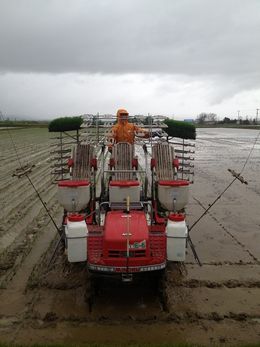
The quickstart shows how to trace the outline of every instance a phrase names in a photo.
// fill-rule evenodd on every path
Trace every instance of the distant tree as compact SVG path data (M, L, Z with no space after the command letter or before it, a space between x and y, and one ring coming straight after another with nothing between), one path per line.
M200 113L197 117L196 119L197 123L202 124L206 122L214 122L214 124L217 120L217 115L213 113Z
M202 124L206 121L207 115L206 113L200 113L197 117L196 119L197 123Z
M249 125L250 123L249 118L248 120L248 116L246 119L241 121L241 124L245 125Z
M232 120L228 117L224 117L223 122L224 123L230 123L231 121Z
M207 116L207 120L211 122L216 122L217 120L217 115L214 113L209 113Z

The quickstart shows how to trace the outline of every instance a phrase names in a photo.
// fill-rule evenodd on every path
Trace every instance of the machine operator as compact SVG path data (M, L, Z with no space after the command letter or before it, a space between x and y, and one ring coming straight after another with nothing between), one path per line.
M135 135L136 132L139 132L142 137L148 138L150 134L146 130L139 127L132 123L129 123L128 120L129 113L124 109L119 109L117 112L117 123L112 127L111 142L108 147L111 152L112 148L112 143L125 142L132 144L134 143Z

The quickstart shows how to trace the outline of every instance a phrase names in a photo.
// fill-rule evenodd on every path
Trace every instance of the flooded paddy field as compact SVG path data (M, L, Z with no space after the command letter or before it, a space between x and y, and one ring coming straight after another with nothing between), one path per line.
M248 185L236 181L205 217L190 232L203 266L199 268L188 247L186 266L168 268L165 282L146 278L130 285L120 284L113 281L100 282L91 305L87 298L91 298L90 277L83 265L69 265L61 248L51 265L49 261L58 238L55 229L26 177L19 178L11 176L19 165L7 131L0 132L0 205L0 341L21 343L58 342L148 343L187 342L206 344L235 344L260 342L260 217L259 213L260 199L260 143L258 142L243 172ZM195 167L195 181L191 188L190 201L187 211L187 218L190 226L228 185L233 179L227 168L240 172L253 145L258 132L254 130L230 129L199 129L196 144ZM46 129L20 129L11 131L22 164L35 165L30 176L57 223L61 220L62 210L57 203L55 185L51 184L49 153L49 135Z

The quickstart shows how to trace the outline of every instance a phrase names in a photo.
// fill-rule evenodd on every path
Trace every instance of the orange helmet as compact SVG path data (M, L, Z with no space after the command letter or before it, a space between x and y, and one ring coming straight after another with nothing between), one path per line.
M129 114L127 110L123 109L118 109L117 114L117 121L125 120L129 120L128 119Z

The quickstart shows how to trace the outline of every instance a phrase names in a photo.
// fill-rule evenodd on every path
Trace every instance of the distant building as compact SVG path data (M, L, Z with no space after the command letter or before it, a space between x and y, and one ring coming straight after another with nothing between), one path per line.
M194 119L184 119L184 122L187 122L194 123Z

